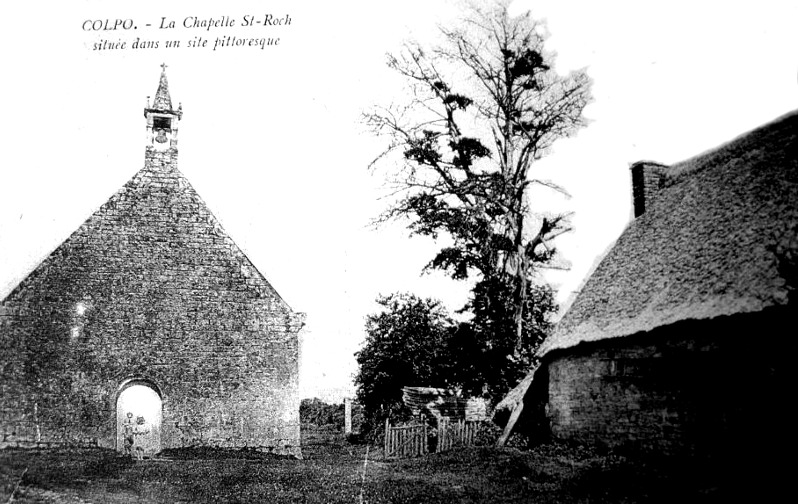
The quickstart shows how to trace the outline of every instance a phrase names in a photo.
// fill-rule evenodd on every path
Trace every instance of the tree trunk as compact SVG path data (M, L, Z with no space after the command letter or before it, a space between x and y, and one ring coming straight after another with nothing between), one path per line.
M516 275L515 282L516 284L514 300L515 304L514 323L515 329L515 348L514 353L516 358L519 358L523 349L523 314L527 292L527 277L528 261L526 257L526 250L523 241L523 216L518 223L515 240L516 250Z

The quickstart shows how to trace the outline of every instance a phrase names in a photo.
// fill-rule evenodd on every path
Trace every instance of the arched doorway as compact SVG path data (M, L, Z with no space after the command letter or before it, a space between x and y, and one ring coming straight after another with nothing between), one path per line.
M128 379L120 385L116 400L117 450L126 453L130 453L133 457L151 456L161 451L160 433L162 414L162 401L160 391L155 384L145 379Z

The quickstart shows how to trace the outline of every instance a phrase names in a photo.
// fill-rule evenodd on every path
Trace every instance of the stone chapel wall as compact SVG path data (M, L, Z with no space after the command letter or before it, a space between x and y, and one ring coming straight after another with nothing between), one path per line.
M163 395L162 447L167 448L196 445L249 446L299 455L298 334L304 316L293 312L231 241L175 166L176 149L156 153L148 148L146 167L58 248L0 304L0 446L46 446L52 444L94 444L113 448L116 443L115 406L120 383L129 378L141 378L156 383Z

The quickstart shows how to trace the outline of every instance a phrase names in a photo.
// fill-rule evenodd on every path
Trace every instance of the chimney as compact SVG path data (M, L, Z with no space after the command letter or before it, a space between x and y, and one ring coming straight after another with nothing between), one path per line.
M632 177L632 189L634 213L635 219L647 211L656 199L657 193L662 186L665 178L665 172L667 166L649 161L639 161L630 166Z

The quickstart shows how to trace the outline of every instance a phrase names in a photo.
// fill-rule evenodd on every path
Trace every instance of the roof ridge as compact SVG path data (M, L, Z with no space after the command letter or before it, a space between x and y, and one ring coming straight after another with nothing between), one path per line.
M662 171L665 179L663 182L665 187L675 184L682 180L687 176L700 170L698 168L704 169L711 168L713 164L705 161L724 152L738 149L754 136L770 131L776 130L793 120L798 120L798 108L768 122L739 134L731 139L681 161L667 165L660 165L668 168Z

